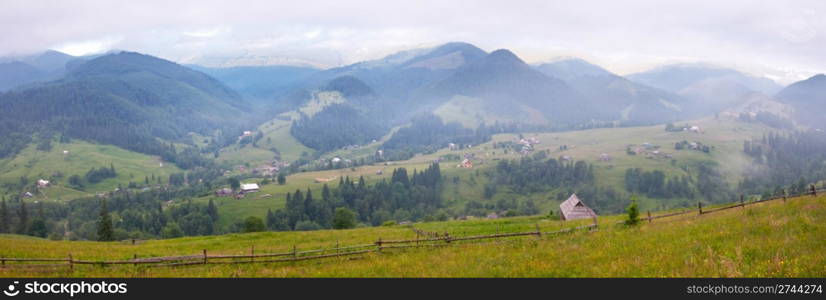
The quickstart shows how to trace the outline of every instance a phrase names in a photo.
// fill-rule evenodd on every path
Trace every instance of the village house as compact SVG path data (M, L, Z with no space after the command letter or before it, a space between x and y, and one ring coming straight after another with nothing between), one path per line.
M606 153L601 153L599 157L599 161L606 162L607 162L611 161L612 157Z
M49 186L50 182L48 180L40 179L37 182L37 186L40 188L44 188Z
M258 184L256 183L242 183L240 189L240 193L243 194L250 193L259 192L260 189Z
M471 160L467 158L466 158L458 165L456 166L459 168L473 168L473 164Z
M499 215L495 212L491 212L491 213L487 215L487 219L498 219L499 217Z
M568 199L560 204L560 213L562 220L570 220L592 218L596 218L597 216L595 212L590 208L585 205L574 193Z

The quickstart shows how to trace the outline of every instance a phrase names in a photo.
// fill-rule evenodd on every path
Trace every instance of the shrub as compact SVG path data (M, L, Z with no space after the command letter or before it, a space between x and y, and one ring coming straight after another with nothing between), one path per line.
M334 229L348 229L356 227L356 216L354 212L348 209L343 207L338 207L340 208L336 208L332 221Z
M252 232L258 232L265 231L266 227L262 219L257 217L251 216L244 220L243 227L243 232L247 233Z

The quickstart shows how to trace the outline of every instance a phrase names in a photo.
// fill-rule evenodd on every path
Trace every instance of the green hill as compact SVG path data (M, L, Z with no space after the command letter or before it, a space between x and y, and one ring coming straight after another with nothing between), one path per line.
M0 184L6 185L18 185L22 177L26 178L29 184L33 185L37 180L42 179L50 180L50 187L41 189L35 194L35 199L66 200L93 195L97 192L106 192L116 189L118 185L127 186L130 181L143 184L146 177L160 177L165 182L168 175L183 171L172 163L161 161L160 158L126 150L110 145L104 145L78 141L68 143L54 143L51 150L45 151L38 150L35 145L30 145L12 158L0 159ZM82 191L69 185L68 178L75 174L82 177L92 168L107 168L111 166L116 168L117 176L94 184L85 183ZM3 191L3 194L14 194L9 191Z

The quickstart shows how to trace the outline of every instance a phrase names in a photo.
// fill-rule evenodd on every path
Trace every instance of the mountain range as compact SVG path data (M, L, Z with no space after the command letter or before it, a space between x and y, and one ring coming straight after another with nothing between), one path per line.
M820 126L820 107L826 93L826 78L820 75L784 88L770 80L715 66L687 64L665 66L623 77L576 57L530 65L506 48L488 52L468 43L454 42L431 48L404 51L379 59L323 70L308 67L276 66L216 68L180 64L143 54L123 51L92 57L76 57L52 51L33 56L0 59L0 89L8 91L0 94L1 126L5 131L32 138L40 130L111 144L146 153L157 152L157 140L191 143L190 132L212 137L216 147L234 141L237 133L273 118L276 113L298 109L320 91L338 91L345 101L323 116L337 116L350 120L369 120L371 128L390 128L406 124L418 115L435 113L446 122L476 120L473 124L522 123L562 129L592 126L624 126L672 122L728 111L753 113L765 109L784 117L779 111L793 111L800 124ZM13 153L22 146L6 143L0 155Z
M31 85L23 89L18 88L0 95L0 115L6 128L13 129L16 134L22 132L48 139L54 134L115 145L139 152L158 154L164 150L159 140L192 142L188 135L191 131L212 137L217 130L227 137L238 132L250 113L248 105L241 96L218 81L202 73L159 58L132 52L119 52L102 56L70 66L60 79ZM17 143L5 143L3 154L13 153L24 146Z

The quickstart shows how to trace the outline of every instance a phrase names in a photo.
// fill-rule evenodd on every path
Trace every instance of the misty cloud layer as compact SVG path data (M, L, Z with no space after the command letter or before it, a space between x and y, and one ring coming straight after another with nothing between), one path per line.
M826 1L781 1L625 1L618 3L607 1L239 1L44 1L7 0L0 3L0 56L26 54L50 48L78 55L121 49L137 51L184 63L212 65L274 64L285 63L331 67L376 58L401 50L431 46L450 41L467 41L489 51L507 47L529 62L545 61L558 56L579 56L621 74L645 70L660 64L680 62L706 62L720 64L774 79L784 84L826 71Z

